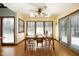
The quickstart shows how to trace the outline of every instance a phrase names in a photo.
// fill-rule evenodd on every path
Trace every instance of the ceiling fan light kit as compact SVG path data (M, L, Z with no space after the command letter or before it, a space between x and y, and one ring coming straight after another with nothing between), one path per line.
M29 10L33 12L35 17L46 17L47 15L47 13L43 11L45 11L47 7L48 6L45 6L37 8L37 10L33 10L31 9Z

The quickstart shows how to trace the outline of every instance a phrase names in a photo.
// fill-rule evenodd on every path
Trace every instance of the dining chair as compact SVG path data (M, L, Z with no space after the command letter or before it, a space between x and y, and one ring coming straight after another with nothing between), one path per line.
M34 48L35 45L34 40L35 39L28 39L27 42L27 47L30 48Z
M47 37L52 37L48 35L45 36L46 39L45 40L45 45L46 47L50 47L51 45L51 41L53 41L49 38L46 38Z
M45 45L46 47L50 47L51 45L51 39L45 39Z
M37 49L38 47L39 42L42 46L43 49L43 37L40 33L38 36L37 34L37 40L36 38L37 44Z

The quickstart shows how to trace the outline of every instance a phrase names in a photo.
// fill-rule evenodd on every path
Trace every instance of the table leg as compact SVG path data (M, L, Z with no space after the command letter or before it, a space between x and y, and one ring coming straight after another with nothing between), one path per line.
M38 41L37 43L37 49L38 47Z
M0 56L2 52L1 43L1 39L0 41Z
M43 41L42 43L42 49L43 47Z
M26 39L24 40L25 42L24 47L25 45L25 51L26 49Z
M49 38L49 47L51 46L50 43L51 45L51 40Z
M54 38L53 41L53 50L55 50L54 42Z

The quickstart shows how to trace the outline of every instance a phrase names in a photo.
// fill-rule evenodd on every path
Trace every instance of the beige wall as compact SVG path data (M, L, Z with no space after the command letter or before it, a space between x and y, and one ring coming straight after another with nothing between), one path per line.
M51 15L50 17L53 21L53 36L56 40L57 39L56 32L57 28L56 30L57 25L57 21L58 15L57 14L55 15Z
M24 32L23 33L18 33L18 19L20 18L21 19L25 22L29 18L25 15L20 13L17 13L17 16L16 16L16 22L17 22L16 27L17 27L17 30L16 30L16 38L17 40L16 40L16 43L18 43L21 41L25 38L25 34L26 34L26 28L24 28ZM26 27L26 25L25 26ZM26 24L26 23L25 23Z
M49 17L50 18L47 17L45 18L30 18L26 21L51 21L53 20Z

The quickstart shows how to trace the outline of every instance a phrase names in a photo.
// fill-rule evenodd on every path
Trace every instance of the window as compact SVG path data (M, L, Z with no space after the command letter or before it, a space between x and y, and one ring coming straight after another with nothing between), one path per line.
M44 33L44 27L43 22L36 22L36 35L41 34L43 35Z
M20 19L18 21L18 32L20 33L24 32L24 21Z
M52 22L45 22L45 32L48 31L48 36L51 36L52 34L52 30L53 32L52 28L53 26Z
M38 21L40 22L34 21L36 22L32 21L28 21L26 25L27 25L27 34L32 36L42 34L40 35L44 35L46 31L48 31L48 35L51 36L52 36L53 32L53 22L49 21Z
M34 36L35 34L35 22L28 22L27 21L28 25L27 31L29 36Z

